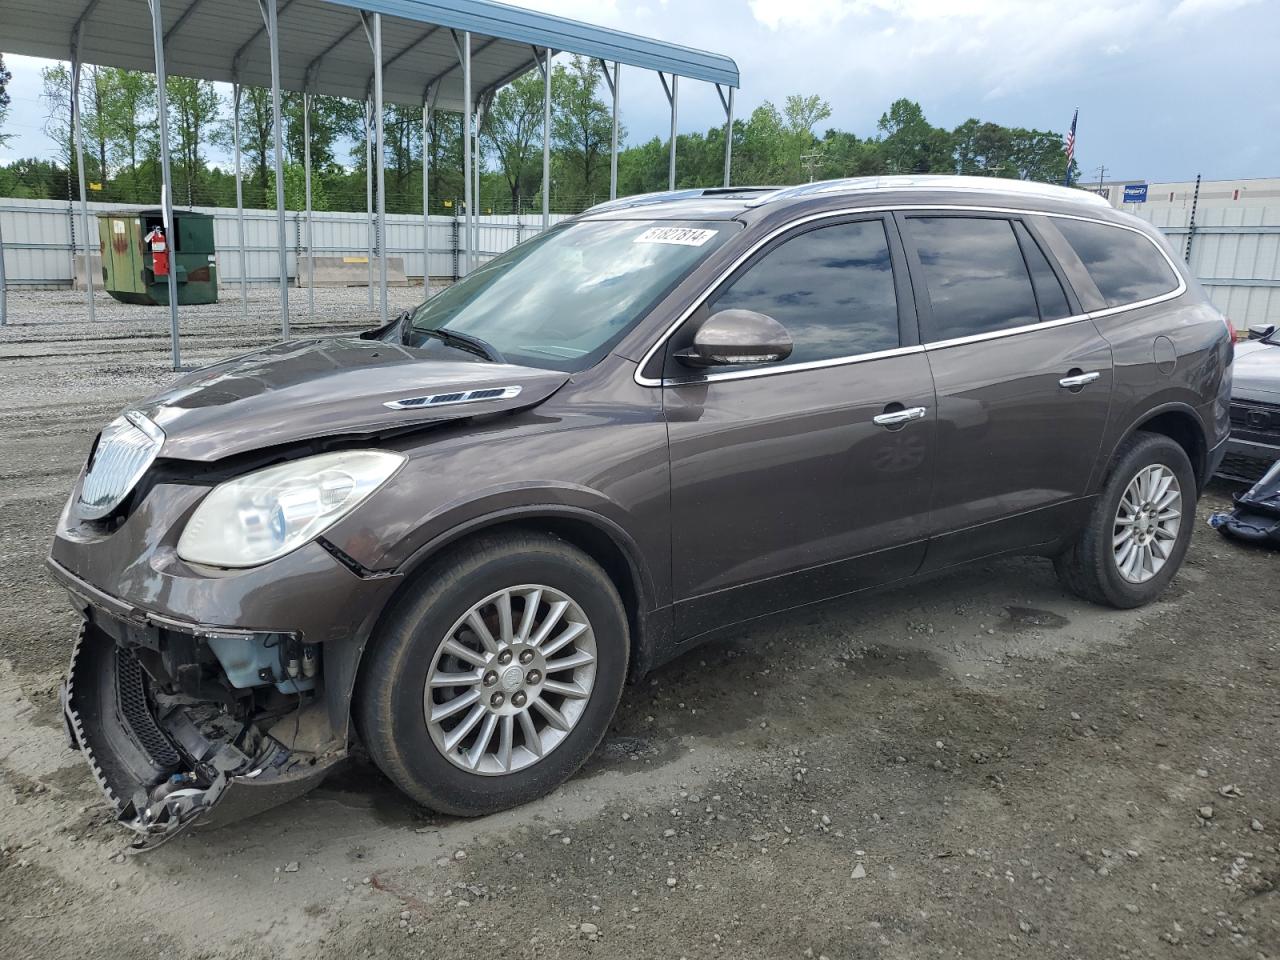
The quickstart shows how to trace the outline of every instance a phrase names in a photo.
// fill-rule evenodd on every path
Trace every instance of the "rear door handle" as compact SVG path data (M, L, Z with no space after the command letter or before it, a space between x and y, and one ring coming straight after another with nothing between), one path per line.
M1097 371L1094 371L1070 375L1059 380L1060 387L1071 389L1080 388L1101 378L1101 373Z
M907 423L907 422L924 418L927 413L927 407L917 406L883 413L872 418L876 425L891 427Z

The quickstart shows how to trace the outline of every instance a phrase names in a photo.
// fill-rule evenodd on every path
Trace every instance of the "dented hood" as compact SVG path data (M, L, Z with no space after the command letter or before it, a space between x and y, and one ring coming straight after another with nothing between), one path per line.
M164 430L166 437L160 456L177 459L208 461L284 443L337 435L361 435L533 406L550 396L569 379L566 373L508 364L433 359L417 348L371 340L338 338L288 342L195 371L135 406ZM520 388L501 398L400 409L388 408L387 403L424 397L500 388Z

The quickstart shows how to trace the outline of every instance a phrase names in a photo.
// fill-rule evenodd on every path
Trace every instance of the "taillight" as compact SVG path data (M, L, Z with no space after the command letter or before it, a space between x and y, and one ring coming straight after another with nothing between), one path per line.
M1237 338L1237 331L1229 317L1225 314L1221 314L1223 320L1229 334L1230 340L1234 343Z

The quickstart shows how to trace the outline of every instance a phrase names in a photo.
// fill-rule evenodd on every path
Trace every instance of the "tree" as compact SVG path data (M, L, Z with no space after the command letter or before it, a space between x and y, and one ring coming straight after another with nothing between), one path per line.
M47 110L43 131L58 147L59 157L67 168L71 169L73 153L73 137L71 119L71 74L65 64L57 63L42 68L41 73L43 87L41 96Z
M87 64L82 73L82 88L87 83L87 91L82 90L81 98L82 108L82 134L96 164L86 163L86 170L105 182L109 178L108 149L111 133L107 120L108 110L107 105L113 94L108 68Z
M880 119L877 127L884 136L882 147L889 172L905 174L939 172L951 172L954 167L950 136L947 131L932 127L925 118L921 106L917 103L904 98L895 101Z
M594 62L588 58L574 55L568 66L556 64L552 77L553 119L552 130L558 153L557 161L562 187L579 196L603 193L607 186L602 173L607 167L606 157L612 134L612 120L609 109L597 96L601 78Z
M537 191L541 180L541 163L540 136L543 118L543 83L540 73L527 73L497 93L481 130L481 137L496 153L501 174L505 178L512 202L516 204Z
M804 96L791 95L786 98L783 114L783 175L787 181L813 179L814 161L820 160L821 152L812 129L816 124L830 117L831 111L829 103L817 95Z
M11 101L7 88L12 79L12 75L5 65L2 52L0 55L0 147L6 146L12 135L3 133L3 127L7 117Z
M201 147L209 131L219 120L220 100L211 82L194 78L173 76L167 78L167 91L171 115L171 147L177 154L179 174L185 183L188 202L192 201L204 169Z
M117 180L123 181L115 195L138 200L144 195L150 196L154 191L143 187L140 168L142 161L156 152L156 86L154 74L113 68L105 68L105 78L109 92L99 116L107 131L109 161L115 166Z
M270 158L273 147L273 112L271 91L267 88L243 86L241 90L241 150L247 155L251 169L250 178L260 197L262 208L275 207L274 183L270 177L273 164ZM212 141L228 150L233 149L234 130L233 103L228 103L226 111L210 133Z

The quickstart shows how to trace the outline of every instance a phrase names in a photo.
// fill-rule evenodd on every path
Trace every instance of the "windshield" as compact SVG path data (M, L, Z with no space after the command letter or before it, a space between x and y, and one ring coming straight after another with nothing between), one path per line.
M418 346L438 329L481 341L508 362L573 372L593 365L668 291L741 226L733 222L701 222L610 220L574 222L551 230L517 246L431 298L413 312L405 340Z

